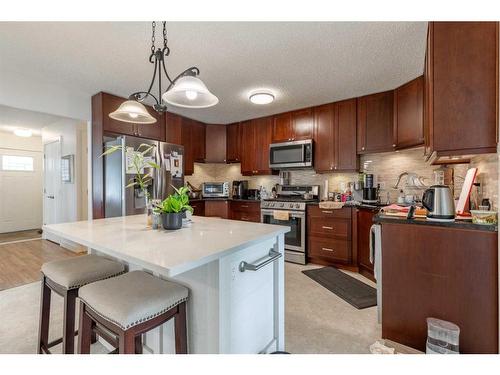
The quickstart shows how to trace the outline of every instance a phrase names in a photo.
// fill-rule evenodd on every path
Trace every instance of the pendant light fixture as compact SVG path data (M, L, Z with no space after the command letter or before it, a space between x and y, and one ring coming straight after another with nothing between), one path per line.
M128 100L121 104L118 109L108 115L112 118L121 121L139 124L148 124L155 123L156 119L149 113L147 109L142 103L146 98L150 97L154 102L153 108L160 113L166 112L167 108L166 103L176 106L188 108L205 108L213 106L218 103L218 98L210 92L204 83L198 77L201 71L196 67L191 67L185 70L173 79L170 78L165 66L165 57L169 57L170 51L167 45L166 22L162 21L163 29L163 48L156 48L155 43L155 36L156 22L152 21L152 38L151 53L149 57L149 62L155 65L152 78L149 87L147 91L139 91L130 95ZM168 85L166 91L162 95L162 74L164 74ZM156 97L151 91L158 76L158 94Z

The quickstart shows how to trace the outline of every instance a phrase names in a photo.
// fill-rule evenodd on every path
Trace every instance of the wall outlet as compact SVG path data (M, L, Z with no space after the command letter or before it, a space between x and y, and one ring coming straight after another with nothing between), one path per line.
M380 189L383 190L387 189L386 188L386 183L384 182L378 182L379 186L380 184Z

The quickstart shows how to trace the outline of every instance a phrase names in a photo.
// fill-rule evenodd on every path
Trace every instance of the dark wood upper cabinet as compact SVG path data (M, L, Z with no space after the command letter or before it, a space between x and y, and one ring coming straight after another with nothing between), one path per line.
M271 144L273 117L265 117L253 120L251 120L255 122L254 126L256 135L255 140L256 144L255 145L254 153L257 153L255 166L256 174L267 175L272 173L272 172L269 166L269 145Z
M423 115L423 110L424 82L423 75L396 89L394 93L394 132L396 147L398 149L424 145Z
M194 172L194 168L193 137L193 128L192 124L194 120L187 118L181 117L181 143L184 147L184 175L192 175Z
M255 147L255 123L249 120L250 121L244 121L240 123L241 157L241 175L250 175L254 174L256 161L255 161L257 154Z
M240 123L233 123L235 124L230 124L226 126L226 137L227 141L226 152L226 163L237 163L241 161L241 146L240 127Z
M206 125L206 141L205 162L210 163L226 163L226 150L227 144L226 139L226 132L227 130L225 125L213 125L209 124L211 125Z
M170 112L166 112L166 142L176 144L182 144L181 131L182 133L182 117L176 114Z
M314 121L313 114L313 108L307 108L285 113L274 116L272 127L272 142L284 142L298 140L309 139L313 138Z
M314 108L314 167L316 172L353 171L359 169L359 158L356 151L356 104L356 98L320 106Z
M292 120L293 140L312 139L313 135L313 112L312 108L306 108L299 110L292 112Z
M291 141L293 137L292 118L291 112L284 113L274 116L273 122L272 133L272 142L282 142Z
M359 154L370 153L385 152L394 150L396 146L394 142L393 124L394 114L393 110L394 102L394 90L383 92L365 96L358 98L357 109L357 135L358 139L357 144L357 149Z
M273 119L272 117L265 117L242 122L240 124L241 146L241 175L266 175L273 174L269 167L269 146L271 142L272 135Z
M498 112L498 22L430 22L426 57L427 61L425 73L426 93L425 103L426 107L427 147L438 156L445 155L458 155L496 152Z
M334 139L336 140L335 147L334 170L337 171L357 171L359 168L359 158L357 154L356 141L357 143L357 102L355 98L334 103L335 123L334 121L335 129Z
M334 165L334 146L336 139L335 140L334 121L334 104L328 104L320 106L314 108L314 143L313 147L314 151L314 168L318 173L325 172L329 172L333 171Z
M205 162L206 154L206 125L203 123L198 121L192 120L192 133L193 141L192 139L193 145L193 158L194 162Z

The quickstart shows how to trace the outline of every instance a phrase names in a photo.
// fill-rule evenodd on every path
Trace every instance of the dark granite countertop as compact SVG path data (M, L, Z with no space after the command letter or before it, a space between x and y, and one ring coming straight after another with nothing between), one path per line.
M382 214L379 214L373 217L373 222L378 223L387 223L406 224L423 225L439 227L448 228L462 229L475 230L497 232L499 227L496 225L484 225L474 224L470 221L460 220L456 220L453 222L443 222L431 221L424 218L416 218L408 220L404 217L400 217L390 216Z

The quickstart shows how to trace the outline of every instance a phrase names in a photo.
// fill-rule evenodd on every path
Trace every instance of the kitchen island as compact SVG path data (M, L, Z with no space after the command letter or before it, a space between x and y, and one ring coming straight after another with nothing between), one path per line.
M188 304L188 343L189 353L264 353L284 349L284 236L289 227L194 216L191 226L175 231L146 229L144 214L88 221L47 225L42 228L46 233L87 247L89 252L115 259L127 264L129 270L142 269L162 278L180 283L191 289ZM174 353L173 323L170 321L142 337L145 351L153 353ZM252 265L267 264L255 270L250 269ZM247 262L247 270L241 262Z

